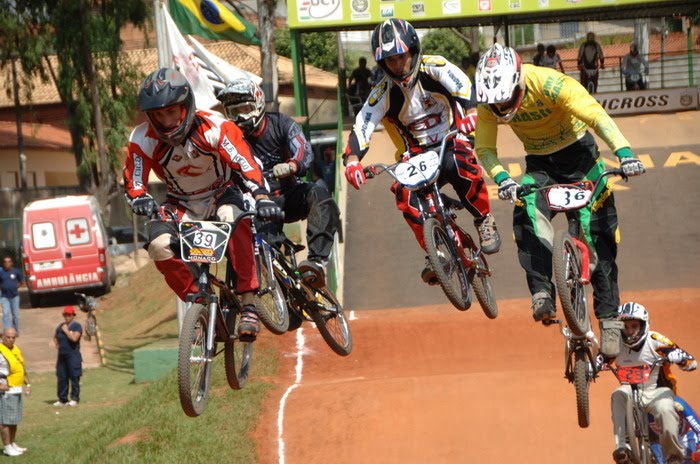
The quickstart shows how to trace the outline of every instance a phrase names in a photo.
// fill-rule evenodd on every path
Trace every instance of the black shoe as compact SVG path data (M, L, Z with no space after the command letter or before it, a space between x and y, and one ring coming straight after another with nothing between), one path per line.
M631 464L630 451L626 447L622 447L617 449L613 453L613 458L617 464Z
M541 291L533 295L532 302L533 317L536 322L544 321L556 318L556 309L555 304L551 296L547 292Z
M438 283L437 277L432 267L428 258L426 256L426 262L424 268L421 272L421 279L429 285L437 285Z
M315 259L309 259L301 262L298 266L298 270L302 277L305 283L314 288L322 288L326 286L325 273L325 264Z
M244 306L240 314L240 318L238 328L238 333L239 339L243 342L251 342L255 341L260 330L260 323L256 308L253 306L248 305Z

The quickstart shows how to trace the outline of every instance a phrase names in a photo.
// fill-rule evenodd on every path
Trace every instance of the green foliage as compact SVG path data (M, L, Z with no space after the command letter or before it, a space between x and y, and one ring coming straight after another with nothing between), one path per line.
M459 65L463 57L468 57L470 53L468 45L453 32L447 29L437 29L430 32L423 37L421 41L422 50L424 55L438 55L442 56L454 64Z
M304 63L330 72L337 73L337 47L336 34L333 32L313 32L301 34L303 47ZM289 29L286 28L275 31L275 44L276 54L291 58L291 42Z

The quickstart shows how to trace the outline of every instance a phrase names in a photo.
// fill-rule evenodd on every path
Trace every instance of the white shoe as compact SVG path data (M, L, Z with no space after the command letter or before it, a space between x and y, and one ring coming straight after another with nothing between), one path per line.
M11 445L6 445L3 450L3 452L5 455L13 457L22 455L23 453L14 449Z
M53 403L53 406L58 407L62 407L66 405L68 403L61 402L60 400Z
M27 450L27 448L21 447L15 443L13 443L9 446L11 446L16 450L22 453L26 452Z
M78 402L74 400L72 400L67 404L71 407L74 407L78 405Z

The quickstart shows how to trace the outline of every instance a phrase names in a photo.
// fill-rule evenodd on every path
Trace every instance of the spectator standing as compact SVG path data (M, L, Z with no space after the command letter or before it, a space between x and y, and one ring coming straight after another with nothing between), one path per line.
M3 453L8 456L19 456L28 450L17 445L15 441L18 424L21 422L23 410L22 403L23 386L26 387L26 394L30 395L31 389L25 370L23 357L20 349L14 344L18 332L13 328L5 327L2 333L2 343L0 343L0 390L2 394L0 398L0 431L4 445Z
M565 73L561 58L557 52L555 46L551 44L547 46L545 55L541 58L540 62L540 66L547 67L552 69L559 70L563 73Z
M578 56L578 67L580 71L580 81L583 86L588 89L588 83L592 82L592 93L597 93L599 69L604 69L604 57L601 45L595 39L595 34L589 31L585 42L580 45Z
M67 405L74 407L77 406L80 400L80 378L82 374L82 357L80 351L80 340L82 333L82 328L80 324L75 321L76 312L74 306L65 306L63 313L64 320L55 330L54 342L58 352L56 367L58 400L53 405L59 407ZM70 394L71 400L68 402L69 386L70 382Z
M371 88L370 81L372 78L372 72L367 66L367 59L361 56L358 61L359 66L352 71L349 81L348 88L349 93L354 96L360 97L363 101L367 99Z
M536 66L542 66L541 61L545 54L545 48L544 44L538 42L537 47L537 52L533 57L533 64Z
M3 310L3 328L15 328L19 333L20 323L20 318L19 307L20 301L18 287L22 285L23 281L21 272L14 265L12 258L9 256L4 256L3 261L2 268L0 268L0 281L1 299Z
M638 45L634 43L630 45L630 52L624 57L621 68L621 72L625 77L626 90L642 90L646 89L646 81L642 77L642 73L647 77L649 73L649 67L648 62L639 54Z

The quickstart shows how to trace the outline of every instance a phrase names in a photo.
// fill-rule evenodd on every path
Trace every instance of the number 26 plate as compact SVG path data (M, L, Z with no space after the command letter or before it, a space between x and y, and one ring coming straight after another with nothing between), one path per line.
M188 221L179 223L181 257L184 261L191 262L208 262L212 263L221 261L225 255L226 247L231 231L231 225L225 222L193 221Z

